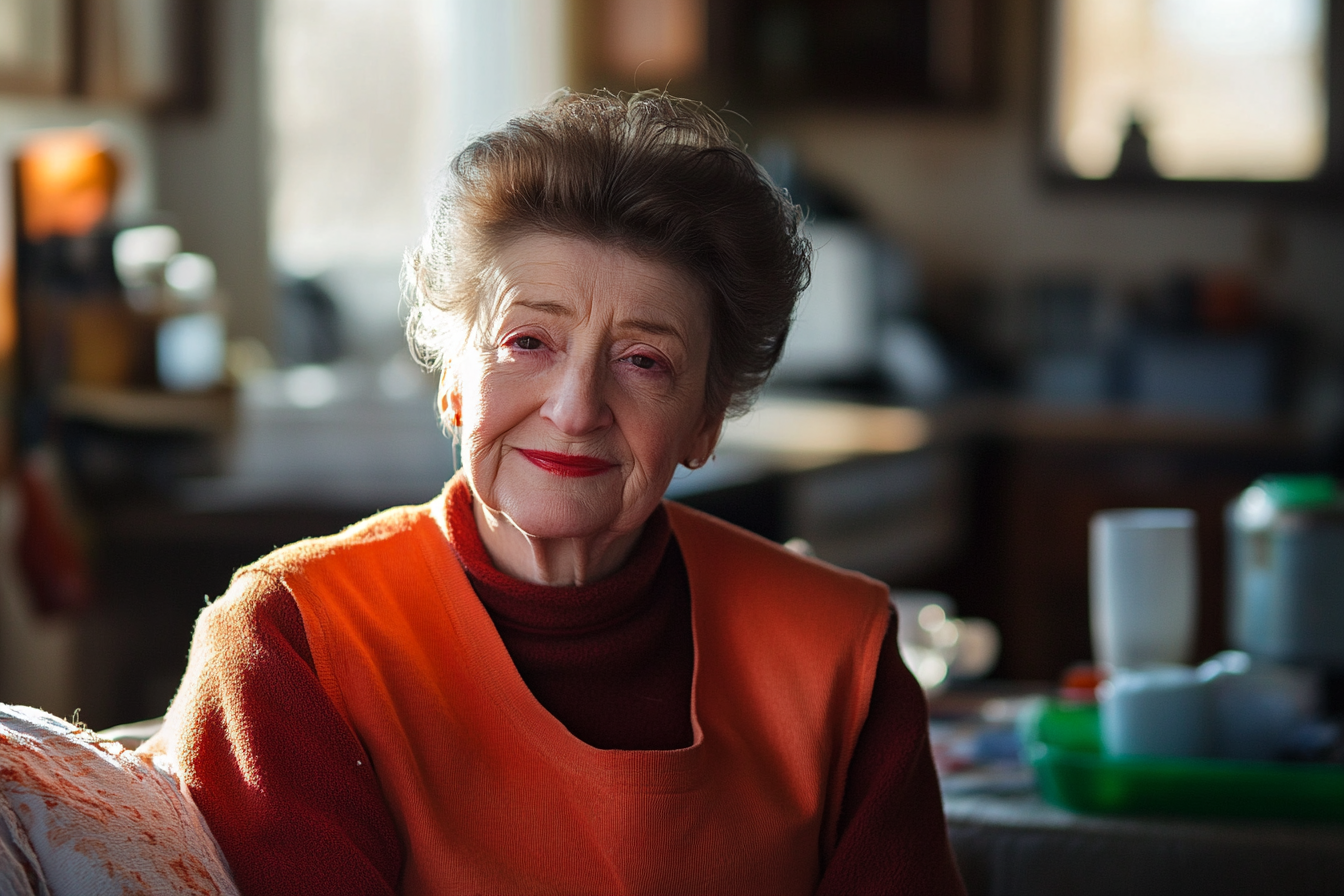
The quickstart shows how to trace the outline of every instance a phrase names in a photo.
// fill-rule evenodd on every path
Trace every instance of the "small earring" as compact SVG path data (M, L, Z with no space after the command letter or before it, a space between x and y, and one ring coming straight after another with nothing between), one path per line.
M703 460L696 458L690 458L683 461L683 465L692 470L698 469L705 464Z

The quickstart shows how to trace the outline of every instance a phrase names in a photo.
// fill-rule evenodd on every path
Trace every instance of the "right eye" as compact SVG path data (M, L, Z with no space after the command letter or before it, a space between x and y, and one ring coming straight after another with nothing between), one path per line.
M536 350L543 347L543 343L536 336L518 336L510 342L510 346L523 350Z

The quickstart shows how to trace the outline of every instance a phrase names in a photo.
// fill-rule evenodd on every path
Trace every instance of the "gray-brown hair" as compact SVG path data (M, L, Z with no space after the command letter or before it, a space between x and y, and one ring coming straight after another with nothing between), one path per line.
M781 354L798 298L809 279L811 246L802 230L803 213L748 155L722 120L702 105L655 91L624 95L565 93L470 143L450 162L423 242L406 256L402 283L410 308L407 330L413 353L423 364L436 369L462 349L491 313L485 279L496 254L515 238L533 233L573 236L620 247L676 267L701 286L710 300L712 341L706 400L709 407L735 413L746 410Z

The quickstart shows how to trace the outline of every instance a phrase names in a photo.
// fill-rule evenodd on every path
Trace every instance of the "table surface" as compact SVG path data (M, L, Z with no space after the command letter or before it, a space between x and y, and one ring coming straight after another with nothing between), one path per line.
M1292 896L1322 896L1344 892L1344 825L1263 821L1174 818L1085 816L1047 805L1035 793L946 796L945 805L951 841L971 896L1126 894L1198 896L1202 894L1288 894Z

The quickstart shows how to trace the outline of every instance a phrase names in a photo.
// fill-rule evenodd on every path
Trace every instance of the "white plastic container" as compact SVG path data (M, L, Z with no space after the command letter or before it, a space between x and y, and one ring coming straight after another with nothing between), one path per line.
M1275 759L1299 729L1313 718L1319 702L1317 677L1309 670L1285 666L1254 658L1241 651L1224 651L1200 666L1201 675L1209 682L1215 754L1225 758L1266 761Z
M1098 694L1103 743L1108 754L1122 756L1203 757L1212 755L1215 747L1211 692L1207 675L1200 670L1186 666L1158 666L1140 670L1118 670L1098 688Z

